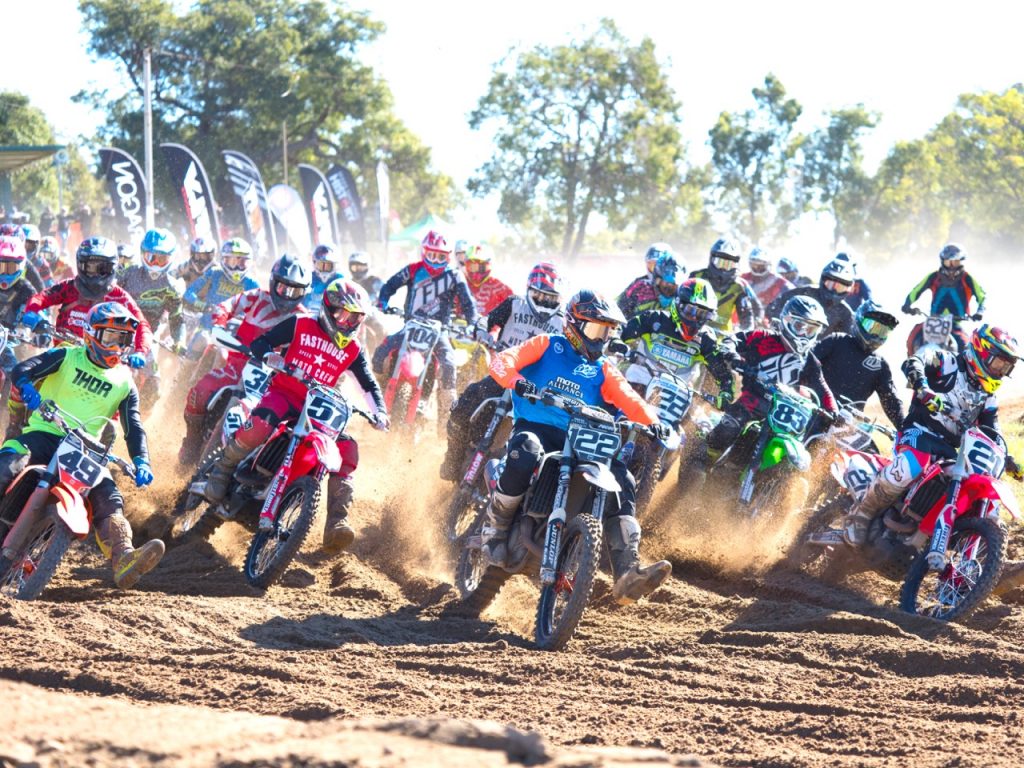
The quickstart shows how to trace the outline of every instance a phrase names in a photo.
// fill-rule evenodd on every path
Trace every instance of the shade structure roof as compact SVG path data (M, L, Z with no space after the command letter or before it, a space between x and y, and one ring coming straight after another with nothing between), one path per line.
M0 145L0 172L13 172L21 169L33 163L44 159L65 148L63 145Z

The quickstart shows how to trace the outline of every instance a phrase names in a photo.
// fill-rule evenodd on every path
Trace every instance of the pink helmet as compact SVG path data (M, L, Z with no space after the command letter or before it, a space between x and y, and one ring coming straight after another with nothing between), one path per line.
M430 230L421 241L420 256L428 271L432 273L439 273L447 267L451 253L451 247L444 236L435 230Z
M7 290L25 274L26 251L23 242L18 236L0 236L0 289Z

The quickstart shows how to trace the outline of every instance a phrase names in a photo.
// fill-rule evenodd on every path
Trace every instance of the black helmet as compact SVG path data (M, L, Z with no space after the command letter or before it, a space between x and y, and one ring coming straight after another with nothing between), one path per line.
M791 298L785 303L779 317L779 328L785 344L792 352L802 357L807 353L820 333L827 325L827 318L821 304L812 298L799 295Z
M272 266L270 277L270 292L273 304L279 312L292 312L302 302L309 290L311 282L311 276L308 268L295 257L284 253Z
M833 258L823 269L820 276L819 288L826 299L832 301L841 301L846 294L848 294L856 278L853 269L848 261Z
M939 255L940 261L940 272L947 277L958 277L964 272L963 262L967 260L968 253L956 244L950 243L942 248Z
M589 361L594 362L602 356L612 332L620 325L625 323L625 319L618 307L593 290L585 289L575 294L570 300L566 308L564 334L575 350Z
M853 328L853 334L867 352L874 352L883 344L889 334L898 324L897 318L892 314L886 311L878 304L871 300L865 300L856 310Z
M741 257L740 250L734 243L726 238L718 238L710 248L708 274L713 285L720 291L735 281L736 274Z
M84 299L97 300L103 298L116 285L115 270L118 261L116 244L104 237L89 237L80 244L76 252L77 273L76 278L76 286Z

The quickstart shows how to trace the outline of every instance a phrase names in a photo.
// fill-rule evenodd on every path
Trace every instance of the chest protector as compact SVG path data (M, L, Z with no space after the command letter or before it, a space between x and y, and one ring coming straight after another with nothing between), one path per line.
M564 318L560 310L553 313L546 318L538 316L531 308L525 299L515 295L512 299L511 313L498 338L499 343L504 346L512 346L520 344L538 334L545 334L554 335L562 333Z

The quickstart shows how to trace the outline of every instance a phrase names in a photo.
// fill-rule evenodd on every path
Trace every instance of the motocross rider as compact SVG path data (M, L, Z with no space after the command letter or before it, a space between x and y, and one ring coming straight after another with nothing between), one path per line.
M486 328L493 333L497 329L497 348L502 349L517 345L538 334L558 334L562 332L564 317L561 307L562 282L554 265L543 261L533 267L528 277L525 296L510 296L487 315ZM458 481L462 463L471 437L471 417L481 403L490 398L499 397L504 389L489 375L480 381L468 385L452 408L447 427L448 441L446 454L440 470L441 480ZM478 423L489 421L490 415L478 416Z
M307 295L304 304L311 314L315 314L319 309L325 287L336 279L344 277L339 269L340 258L334 245L324 243L316 246L312 253L313 272L311 290Z
M840 252L835 255L835 260L848 262L854 274L854 280L850 290L843 299L849 306L854 313L863 302L873 301L873 293L870 287L864 279L859 276L859 263L856 257L848 252Z
M761 419L767 415L769 402L765 395L765 384L806 385L816 392L824 409L831 414L837 414L836 402L823 376L820 363L810 349L827 322L824 310L814 299L797 295L788 300L779 318L778 330L762 329L741 332L736 335L736 350L740 359L735 368L743 367L742 388L739 398L729 406L721 394L717 406L725 406L721 421L711 430L706 439L706 451L694 450L686 472L702 475L705 469L735 442L749 422ZM685 476L681 466L680 478Z
M8 329L14 329L21 316L25 305L34 293L33 287L24 279L26 258L23 245L18 238L10 236L0 236L0 323ZM0 355L0 367L7 376L5 383L9 380L9 374L17 362L10 345L6 345Z
M54 281L61 281L70 278L74 276L74 272L61 256L61 254L58 243L55 237L47 236L40 241L39 250L40 259L46 262Z
M676 277L686 277L686 267L682 264L682 276L678 275L680 265L671 246L663 242L651 244L645 254L646 273L634 279L616 299L616 303L625 318L629 319L640 311L639 307L648 308L656 305L665 306L664 302L660 297L668 294L660 292L655 272L659 259L666 258L664 272L669 272L668 258L674 266L671 282L676 283ZM668 289L662 284L662 288ZM675 290L673 285L673 296Z
M748 256L749 271L741 276L752 288L762 306L767 306L779 296L795 287L788 280L774 272L770 261L764 250L758 247L753 247Z
M901 367L914 393L908 413L895 442L894 460L875 476L864 495L845 518L843 536L851 546L862 546L866 540L869 524L878 513L896 502L913 482L936 458L954 458L961 436L959 415L973 412L973 422L993 438L1001 437L997 415L998 406L995 395L1004 377L1010 374L1021 354L1016 339L1006 331L986 324L975 329L966 348L958 353L935 349L925 349L907 359ZM1012 456L1007 455L1005 466L1007 473L1020 479L1021 470Z
M219 264L210 267L188 286L182 300L186 306L204 313L202 324L205 329L213 328L212 316L216 306L245 292L259 289L259 283L249 274L252 258L251 246L242 238L233 238L224 242L220 251Z
M216 247L215 243L202 237L196 237L191 242L189 248L189 259L174 267L173 272L174 277L178 278L186 287L190 287L210 267L216 254Z
M493 357L490 374L505 388L513 389L514 422L504 465L493 493L482 532L484 553L493 564L501 566L506 562L508 531L545 451L558 450L563 446L570 416L562 411L524 398L543 390L553 390L587 404L620 409L627 418L648 425L657 425L657 416L604 355L608 339L624 319L616 306L591 290L581 290L566 305L564 335L540 334ZM612 471L623 490L618 495L618 505L611 504L603 523L610 552L614 580L613 595L622 603L632 602L652 592L671 575L671 565L664 560L641 568L638 551L642 529L635 517L635 485L624 464L617 460L612 463Z
M258 288L241 293L215 306L211 314L211 325L226 327L233 321L240 321L234 337L243 344L248 344L278 323L293 315L308 315L302 302L310 287L311 279L309 271L298 258L285 253L272 265L268 291ZM245 355L231 350L223 367L211 371L202 377L189 391L184 412L186 430L179 454L179 463L183 465L193 462L200 447L208 406L215 393L223 387L236 385L240 379L247 360Z
M377 301L383 282L379 277L370 274L370 256L364 251L356 251L350 254L348 261L350 277L365 290L373 303Z
M741 330L748 330L758 324L763 313L763 308L752 287L741 277L737 275L740 258L740 249L732 242L724 238L720 238L711 245L708 268L694 271L690 277L706 279L711 284L718 301L718 316L709 323L713 328L724 333L733 333L735 322Z
M806 276L800 275L798 266L793 259L786 257L781 257L778 261L778 273L787 280L795 287L805 287L813 285L813 280Z
M41 236L39 228L31 224L25 224L22 228L25 249L27 260L37 272L44 287L49 287L55 282L48 262L42 256L39 251Z
M487 315L506 300L514 295L512 289L502 281L492 275L492 267L493 253L489 247L482 244L470 246L466 253L463 269L470 291L474 299L477 311L481 316Z
M85 346L52 348L15 366L12 378L25 406L33 412L24 431L17 438L6 441L0 451L0 488L5 488L29 464L48 464L65 433L35 412L43 399L52 401L84 423L84 428L98 438L108 419L118 414L135 467L135 483L140 487L152 483L153 475L148 456L146 436L141 421L138 396L130 371L121 364L121 358L132 347L139 323L122 304L104 301L91 307L85 322ZM114 582L120 588L129 588L158 563L164 552L164 543L158 539L150 541L138 549L132 549L132 528L123 513L123 499L112 478L108 475L89 494L93 525L104 550L110 552Z
M133 245L121 243L117 245L117 264L115 268L115 276L119 279L128 268L139 264Z
M407 291L404 312L407 321L415 315L448 323L456 306L464 308L464 318L470 326L475 325L478 315L471 293L461 272L449 264L451 249L443 235L431 229L423 238L420 250L420 261L404 267L386 281L378 296L378 308L386 310L390 299L399 288L405 286ZM438 412L447 416L455 399L456 367L453 346L444 332L433 350L441 365L441 380L438 395ZM387 337L375 350L372 358L373 370L379 376L390 377L390 370L385 371L388 360L394 356L403 339L404 329Z
M878 351L898 322L894 316L869 299L861 304L855 313L852 334L839 333L826 336L814 347L814 354L820 362L826 381L834 395L840 402L866 403L872 394L876 394L889 421L898 429L905 418L903 405L897 392L889 364Z
M843 300L851 289L855 278L854 273L848 262L833 258L822 270L818 287L802 287L791 289L771 303L766 310L769 318L778 318L784 307L791 298L798 296L810 297L818 303L824 310L828 321L825 333L848 333L852 330L853 312Z
M184 288L181 282L170 275L169 271L177 249L176 239L172 233L165 229L151 229L146 232L140 245L141 265L128 267L119 279L120 284L137 302L151 328L158 328L164 316L167 316L168 329L177 354L184 352L184 326L182 314L182 296ZM139 397L147 410L158 398L160 380L153 351L147 357L146 365L148 374Z
M901 310L906 314L922 314L913 305L925 291L931 291L932 297L929 315L940 315L951 314L957 317L968 317L975 321L982 321L986 293L974 277L965 271L964 263L967 259L967 252L954 243L944 245L939 255L940 269L926 276L906 297ZM961 325L962 321L955 319L952 333L960 352L966 348L969 337ZM923 324L912 330L907 343L908 354L912 354L919 345L919 338L923 330ZM970 312L972 299L977 303L974 312Z
M387 431L389 423L381 390L370 370L356 334L371 305L365 291L355 283L339 278L328 285L323 293L317 318L295 314L281 321L250 343L250 353L258 360L274 358L275 367L292 366L328 387L335 387L344 371L349 370L374 403L376 428ZM291 376L275 374L265 394L253 411L251 423L236 431L208 476L205 494L212 503L218 503L224 498L234 470L247 455L266 440L282 420L295 420L306 398L307 388L301 381ZM358 465L358 444L349 436L343 433L336 442L343 461L340 470L329 476L327 490L327 515L322 548L327 554L336 554L347 548L354 540L354 531L346 519L353 496L352 474ZM273 517L260 520L260 527L273 523ZM283 356L271 352L283 346Z
M38 271L30 260L26 259L26 277L36 292L42 291L46 287ZM25 238L25 233L22 227L7 223L0 223L0 236L7 236L16 237L24 246Z

